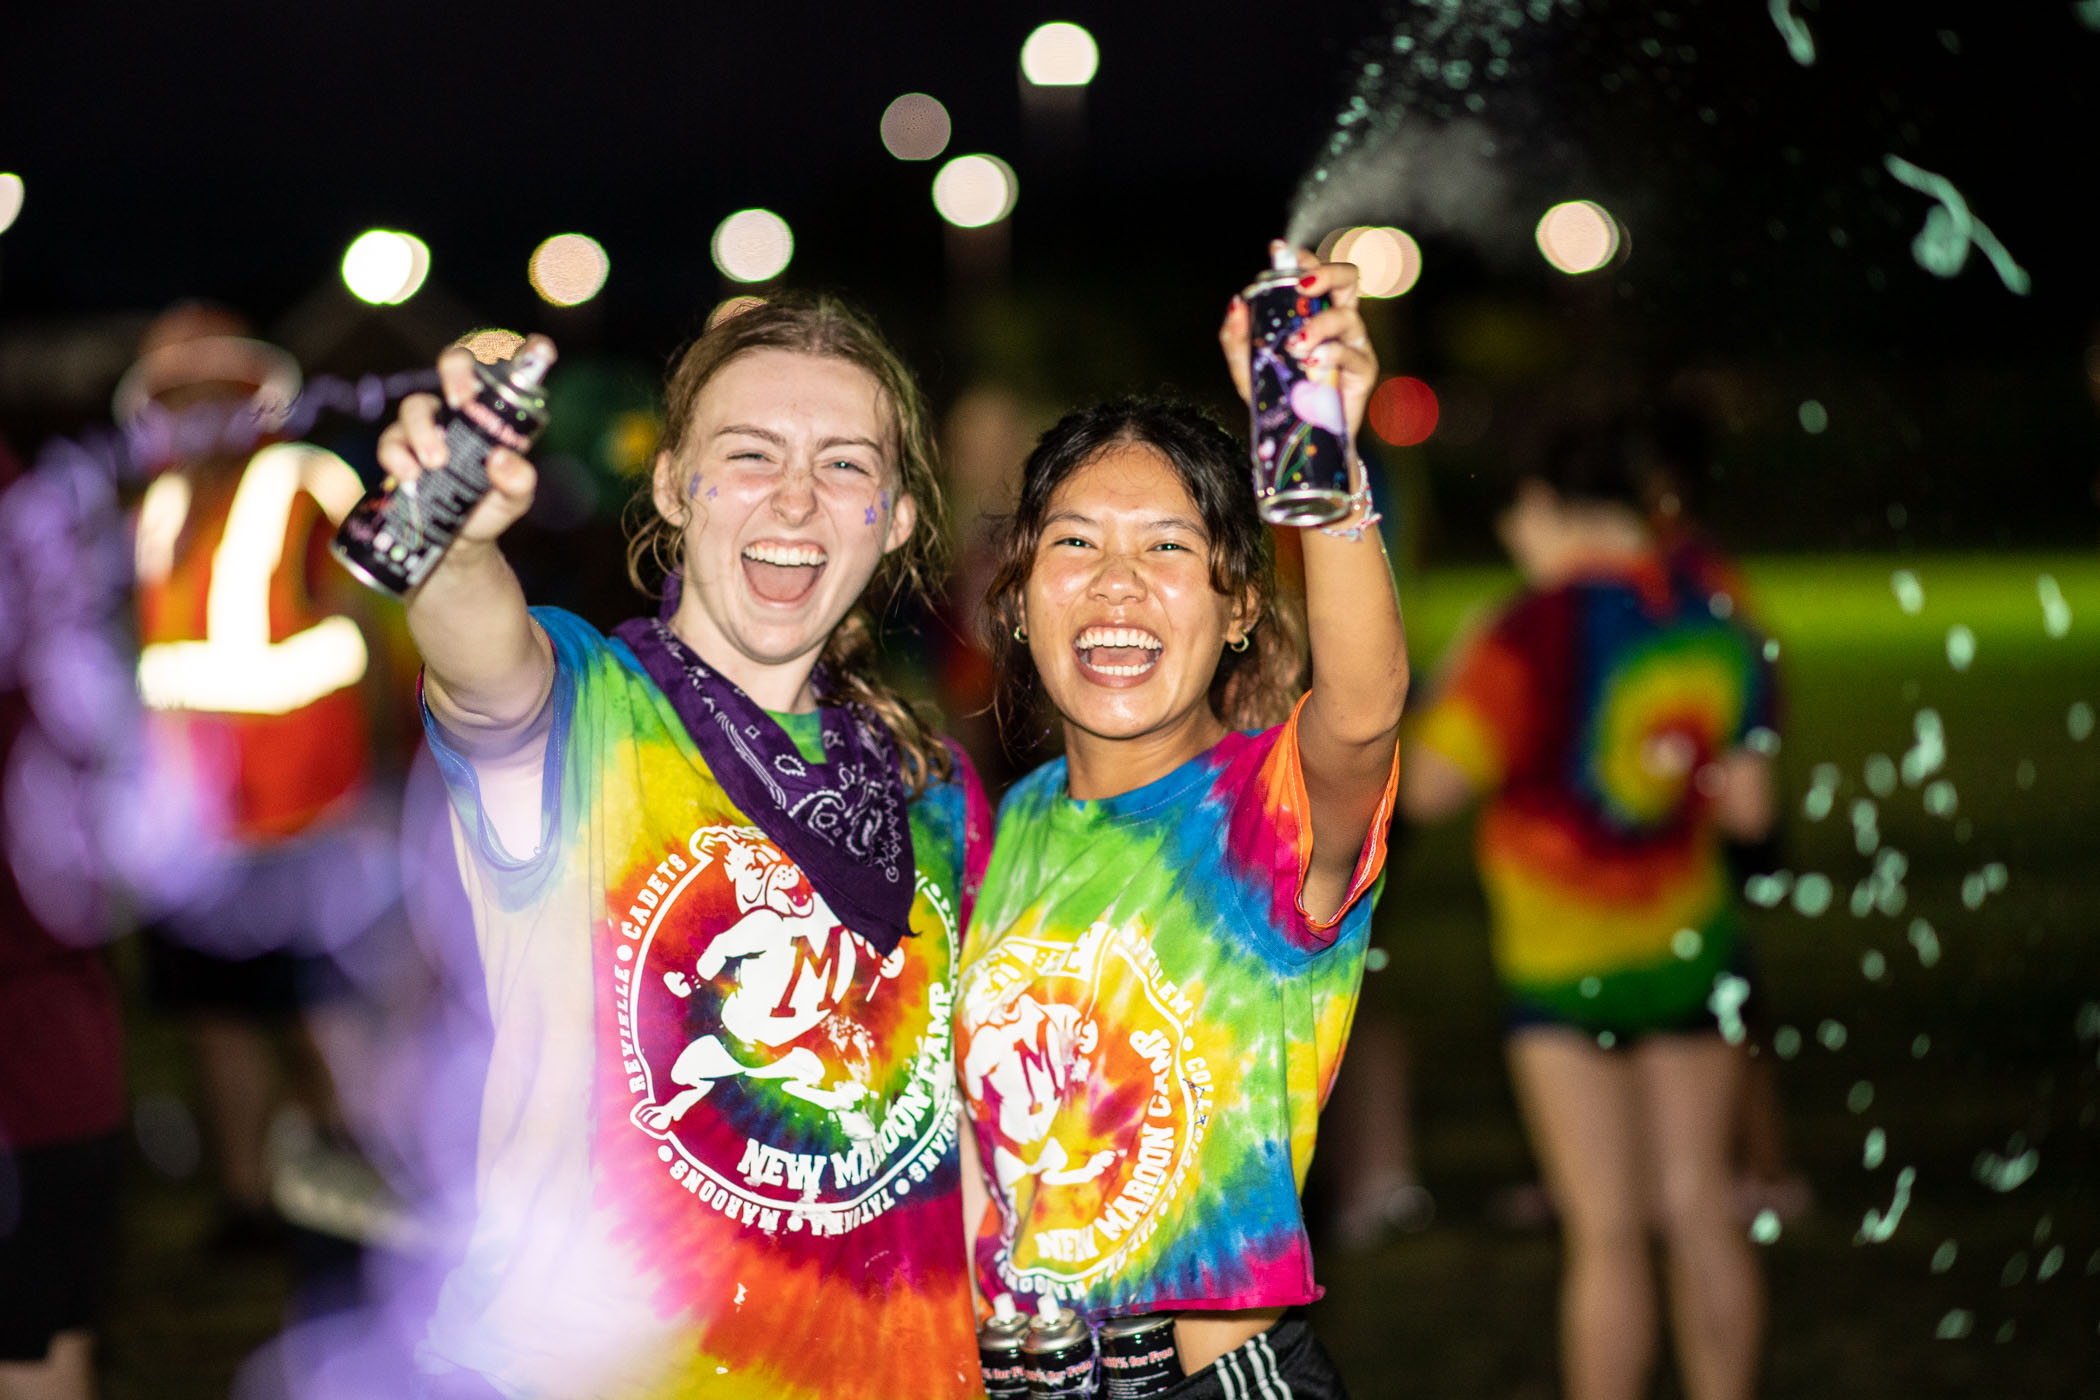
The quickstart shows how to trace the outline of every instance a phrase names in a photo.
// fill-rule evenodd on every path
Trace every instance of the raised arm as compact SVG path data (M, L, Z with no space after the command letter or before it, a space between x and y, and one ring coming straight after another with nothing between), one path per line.
M1313 831L1313 848L1303 896L1305 911L1316 919L1332 918L1342 904L1390 774L1409 677L1404 633L1395 581L1375 524L1366 524L1367 502L1339 525L1302 531L1312 669L1312 688L1300 719L1299 742ZM1330 296L1331 307L1308 321L1291 351L1335 368L1354 441L1376 380L1377 364L1358 305L1357 272L1350 264L1323 264L1301 250L1305 291ZM1219 336L1241 397L1250 393L1248 360L1249 312L1236 298Z
M424 663L424 697L433 714L480 767L528 748L542 718L553 677L552 651L547 638L528 613L523 591L497 544L498 537L527 511L536 490L536 473L528 461L502 448L486 459L492 490L470 515L440 563L406 601L406 620ZM418 394L403 402L398 419L381 436L377 456L389 475L405 484L444 464L447 454L435 396ZM476 383L470 355L457 348L447 351L438 364L446 401L457 407L473 396Z

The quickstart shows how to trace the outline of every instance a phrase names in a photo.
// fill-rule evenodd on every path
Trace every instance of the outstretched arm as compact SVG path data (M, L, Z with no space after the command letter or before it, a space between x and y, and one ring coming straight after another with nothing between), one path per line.
M1310 807L1313 844L1303 895L1305 913L1324 922L1340 909L1391 773L1400 716L1410 679L1395 579L1365 500L1351 517L1333 526L1302 531L1313 684L1299 721L1299 747ZM1303 360L1331 368L1338 378L1353 442L1377 377L1377 364L1358 305L1357 270L1350 264L1323 264L1301 250L1304 291L1329 296L1332 306L1307 321L1291 351ZM1249 312L1236 298L1219 336L1241 397L1248 397Z
M542 717L554 673L550 643L529 615L522 589L496 543L499 536L527 511L536 489L536 474L529 461L499 448L486 461L492 489L474 509L439 564L407 600L406 622L424 661L424 697L432 712L481 768L483 758L499 758L527 747ZM445 463L447 454L435 396L418 394L404 401L398 418L379 439L379 460L392 478L407 484ZM446 401L457 407L477 391L471 356L456 347L440 358L439 369Z

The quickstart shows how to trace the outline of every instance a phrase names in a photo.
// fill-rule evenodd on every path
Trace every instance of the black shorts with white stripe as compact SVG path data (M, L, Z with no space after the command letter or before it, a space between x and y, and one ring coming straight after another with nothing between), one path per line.
M1281 1321L1162 1393L1162 1400L1347 1400L1347 1392L1331 1359L1307 1323L1302 1309L1292 1309Z

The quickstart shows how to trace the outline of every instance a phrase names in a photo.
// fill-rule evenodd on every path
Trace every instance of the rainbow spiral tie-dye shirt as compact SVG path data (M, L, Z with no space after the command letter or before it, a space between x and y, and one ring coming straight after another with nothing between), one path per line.
M1773 689L1759 639L1742 625L1734 597L1650 558L1631 569L1590 573L1563 587L1519 596L1460 654L1416 738L1458 765L1488 799L1477 827L1477 855L1491 912L1495 963L1520 1010L1615 1035L1699 1025L1718 977L1727 973L1737 947L1737 914L1721 844L1697 780L1702 767L1769 729Z
M1159 1310L1293 1305L1319 1297L1298 1201L1321 1107L1339 1063L1357 996L1391 788L1336 918L1315 923L1298 906L1312 838L1293 720L1259 735L1233 734L1159 780L1113 798L1083 802L1066 797L1066 763L1058 759L1023 779L1003 802L995 848L966 942L956 1033L962 1089L993 1200L976 1234L979 1283L987 1297L1009 1292L1026 1306L1049 1294L1093 1318Z
M841 922L750 814L732 808L671 706L626 648L564 612L536 609L557 663L536 854L507 853L482 805L476 775L433 723L430 735L447 778L495 1030L480 1123L476 1213L464 1261L446 1281L422 1354L426 1368L480 1371L506 1395L566 1399L706 1396L852 1400L980 1396L961 1214L958 1122L950 1035L954 972L972 865L984 858L989 814L970 770L916 800L909 811L918 878L908 937L886 958Z

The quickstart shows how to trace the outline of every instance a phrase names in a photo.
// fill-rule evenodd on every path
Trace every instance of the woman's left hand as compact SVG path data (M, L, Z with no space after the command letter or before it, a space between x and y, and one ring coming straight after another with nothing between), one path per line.
M1368 401L1377 379L1378 363L1359 306L1359 270L1350 263L1321 263L1312 252L1302 249L1296 253L1302 273L1299 289L1307 296L1328 295L1330 308L1309 318L1284 348L1305 365L1331 367L1342 398L1352 442L1360 430ZM1250 312L1244 299L1234 296L1218 335L1236 388L1243 402L1251 395L1249 352Z

